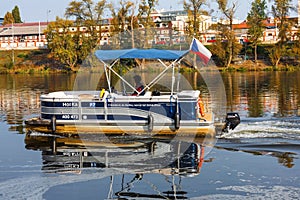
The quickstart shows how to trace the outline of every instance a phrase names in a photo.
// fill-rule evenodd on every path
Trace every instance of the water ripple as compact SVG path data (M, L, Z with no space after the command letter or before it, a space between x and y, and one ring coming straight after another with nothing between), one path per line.
M265 120L263 119L250 119L242 120L242 122L235 130L231 131L228 133L223 134L219 137L224 138L228 138L232 139L237 138L274 138L293 139L300 140L300 118L296 117L298 118L272 119Z

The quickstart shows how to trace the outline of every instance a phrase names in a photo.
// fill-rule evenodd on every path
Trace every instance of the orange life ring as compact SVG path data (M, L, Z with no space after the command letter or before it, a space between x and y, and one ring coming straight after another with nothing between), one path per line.
M198 104L199 112L203 118L205 116L204 107L204 105L200 98L198 100Z

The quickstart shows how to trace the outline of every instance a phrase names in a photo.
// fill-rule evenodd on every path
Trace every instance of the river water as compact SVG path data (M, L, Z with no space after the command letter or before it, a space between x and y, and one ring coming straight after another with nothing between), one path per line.
M184 74L185 79L194 87L198 87L202 92L204 102L213 106L219 104L225 112L239 112L242 122L236 129L225 134L219 135L215 138L167 138L138 138L120 136L110 137L104 136L56 137L35 132L29 134L24 128L24 120L38 115L40 110L39 97L42 93L63 90L72 90L76 84L77 75L0 75L0 199L300 199L300 84L299 80L300 72L251 72L239 73L221 73L225 95L213 100L214 93L219 93L219 86L213 84L208 88L202 84L205 78L194 74ZM87 74L80 81L80 87L90 87L90 82L85 80L96 80L100 76L96 74ZM106 87L101 83L97 83L95 89ZM215 76L212 72L206 76Z

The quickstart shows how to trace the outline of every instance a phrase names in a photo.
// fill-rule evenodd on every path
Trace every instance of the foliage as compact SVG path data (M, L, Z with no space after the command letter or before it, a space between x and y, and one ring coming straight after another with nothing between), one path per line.
M14 64L11 60L11 62L4 64L4 67L8 69L12 69L14 65Z
M254 52L255 56L254 57L256 63L257 61L257 47L260 42L260 39L263 35L265 27L264 28L263 20L265 20L267 16L266 13L267 6L265 0L255 0L252 2L252 6L250 12L248 13L247 20L247 24L250 26L248 32L250 36L250 40L252 43L253 48L254 46Z
M22 22L19 9L18 6L15 6L13 10L12 9L12 13L14 20L15 23L22 23Z
M138 6L138 12L135 16L136 7L136 3L129 1L119 0L119 7L115 7L113 4L109 4L109 7L112 14L112 18L111 22L112 26L111 29L111 33L113 37L110 38L111 42L114 46L114 48L149 48L149 40L153 40L154 35L155 31L151 28L155 27L153 20L150 15L154 9L155 5L157 4L157 0L142 0ZM143 31L139 30L140 26L143 26Z
M69 18L75 18L75 23L74 21L57 17L55 22L50 23L46 29L45 34L47 35L48 47L50 50L53 57L65 65L69 70L75 70L76 66L77 66L83 62L87 56L99 43L101 39L101 22L102 24L101 17L106 7L106 1L102 0L95 4L92 0L84 0L80 1L74 1L70 2L69 6L66 10L65 15Z
M57 17L55 22L51 22L48 26L45 32L47 36L48 46L54 58L58 60L68 68L73 70L81 58L79 57L84 53L79 51L84 50L85 46L86 47L85 43L86 37L81 38L80 35L81 35L80 31L76 31L75 33L71 32L73 26L73 22L69 20L65 20Z
M233 43L233 52L230 51L230 49L229 44L227 40L223 40L218 39L211 47L210 49L212 53L216 58L214 59L218 65L225 66L228 68L227 65L229 61L229 52L231 52L233 57L235 57L238 55L242 48L242 45L236 42Z
M225 66L227 61L227 56L225 44L220 40L216 40L216 42L212 45L210 49L212 53L216 58L214 58L214 60L218 65Z
M292 26L291 22L288 19L289 11L294 8L293 7L291 3L292 0L274 0L274 4L275 3L272 7L272 12L276 21L277 27L279 31L278 38L279 36L279 40L275 46L274 49L270 50L270 58L272 62L272 64L276 67L278 66L281 59L286 52L288 41L290 40L291 34L290 34Z
M128 28L127 24L128 24L130 16L129 18L129 16L130 10L133 8L134 4L130 1L119 0L119 5L122 6L118 9L115 9L112 3L111 5L110 3L109 7L112 14L112 23L113 27L112 32L115 33L119 33L127 30Z
M135 40L134 29L138 28L138 23L137 18L134 14L135 6L135 4L130 1L126 1L120 0L119 3L121 7L116 9L113 5L114 4L109 4L109 8L112 14L112 18L111 22L112 26L111 31L112 36L117 36L111 38L114 45L118 48L135 48L135 44L134 42ZM116 37L122 33L122 37Z
M231 7L227 6L228 2L228 0L217 0L218 5L220 10L226 18L227 24L221 24L216 28L220 28L222 29L217 29L220 33L222 37L223 40L224 38L227 42L226 47L226 57L227 55L225 66L228 67L229 67L231 63L235 53L238 50L234 48L238 46L238 45L235 44L235 37L234 33L233 28L232 29L234 15L236 11L236 3L234 2L232 2L232 6Z
M200 36L200 29L199 25L202 19L201 18L201 14L207 13L205 11L201 10L201 8L206 2L206 0L187 0L189 1L184 0L184 10L186 10L188 14L188 19L187 23L186 32L190 37L194 37L199 38Z
M289 11L293 9L292 3L291 5L292 0L274 0L275 4L272 7L272 12L274 16L275 20L279 20L275 23L277 23L279 31L279 41L282 43L289 41L291 36L290 33L292 25L290 21L288 20L289 12Z
M227 6L227 0L217 0L219 7L225 17L225 19L226 23L219 23L213 26L212 28L216 30L218 33L216 36L216 42L212 45L211 50L213 54L217 57L217 63L228 68L232 62L233 58L237 56L237 54L241 51L242 47L242 45L237 42L235 38L234 30L232 28L234 15L236 10L236 4L232 2L232 6L230 7Z
M3 25L5 25L15 23L22 23L18 6L15 6L13 10L11 11L13 12L7 12L4 17Z
M147 29L148 28L154 27L155 25L150 15L152 11L154 11L156 4L157 6L158 0L141 0L140 5L139 3L138 14L139 20L143 27Z
M298 60L300 59L299 54L300 56L300 31L299 29L296 35L296 41L295 39L294 43L292 47L292 51L293 55L297 61Z
M7 12L4 17L3 25L11 24L15 22L14 19L14 18L11 12Z
M28 54L21 53L17 55L17 57L27 59L29 57Z
M91 0L85 0L77 1L73 0L69 5L66 10L65 14L67 18L71 18L74 17L75 19L75 25L77 26L77 30L79 27L83 27L86 29L85 33L82 33L82 37L88 36L89 40L88 44L82 44L84 45L88 45L91 49L95 48L98 43L100 42L102 35L101 25L102 21L101 20L104 13L105 8L107 8L106 4L106 0L102 0L95 3Z
M271 62L275 68L278 66L278 63L280 59L281 58L284 51L284 49L280 48L279 45L275 45L275 47L271 49L269 49L269 55Z
M149 43L148 41L153 38L154 34L155 34L152 28L155 27L155 24L150 15L151 15L152 11L154 11L156 6L158 2L158 0L141 0L138 10L138 17L139 23L143 26L144 30L144 32L142 36L141 34L142 46L143 44L142 48L147 48L149 47Z

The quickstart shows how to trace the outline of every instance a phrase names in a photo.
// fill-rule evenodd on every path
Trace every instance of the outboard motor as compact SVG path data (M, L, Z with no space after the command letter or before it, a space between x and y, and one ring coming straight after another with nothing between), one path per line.
M239 114L235 112L230 112L232 113L227 113L225 121L225 124L223 128L222 127L222 132L228 132L230 130L234 130L239 123L240 125L240 118Z

